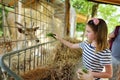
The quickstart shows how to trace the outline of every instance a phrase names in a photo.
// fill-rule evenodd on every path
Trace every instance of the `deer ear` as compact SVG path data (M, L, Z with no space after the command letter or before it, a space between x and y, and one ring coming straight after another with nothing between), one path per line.
M18 28L18 31L21 33L25 33L25 32L22 28Z
M35 27L34 30L35 32L38 28L39 30L39 27Z

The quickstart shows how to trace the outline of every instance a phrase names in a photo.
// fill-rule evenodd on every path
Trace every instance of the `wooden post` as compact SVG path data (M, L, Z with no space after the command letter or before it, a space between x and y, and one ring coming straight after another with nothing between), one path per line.
M54 3L55 0L50 0L51 3Z
M27 0L25 3L24 5L23 3L23 7L26 7L31 5L36 2L34 1L36 0L29 0L31 1Z
M96 3L92 6L92 15L91 13L92 16L90 17L95 17L97 13L97 10L99 5L100 4Z
M70 1L69 0L65 0L65 29L64 27L65 31L65 35L69 35L70 33L70 26L69 19L70 15L69 17L70 13Z
M11 0L10 3L8 3L9 6L13 6L14 4L18 2L18 0Z

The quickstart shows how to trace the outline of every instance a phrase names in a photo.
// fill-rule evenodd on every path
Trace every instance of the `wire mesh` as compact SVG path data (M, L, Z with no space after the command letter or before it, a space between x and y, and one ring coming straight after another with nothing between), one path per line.
M53 22L54 12L53 8L49 6L48 8L47 6L49 5L44 4L40 2L34 2L32 5L32 0L30 5L30 2L28 6L28 2L27 4L26 0L13 0L5 1L10 4L8 5L7 3L6 4L4 0L2 0L1 6L2 14L1 33L0 47L3 48L0 53L5 53L11 51L13 51L25 48L29 46L36 45L34 44L47 42L49 41L47 37L46 38L46 34L53 31L53 26L54 26ZM12 4L12 2L14 3L13 6ZM12 5L10 7L9 5Z
M0 18L1 22L0 23L0 67L1 65L0 74L0 80L8 80L12 79L21 80L20 74L23 74L28 71L36 68L41 66L45 66L47 63L47 58L50 54L50 50L53 46L53 44L51 43L54 39L46 37L46 34L54 31L55 26L54 21L55 20L54 15L54 9L53 7L38 0L29 0L31 1L25 0L0 0L0 13L1 11ZM58 22L59 26L63 25L59 20L55 21Z

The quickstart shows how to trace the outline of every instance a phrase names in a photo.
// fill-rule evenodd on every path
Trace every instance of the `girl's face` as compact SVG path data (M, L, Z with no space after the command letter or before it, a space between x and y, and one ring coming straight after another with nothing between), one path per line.
M86 29L85 37L86 36L88 40L89 41L91 42L96 39L96 36L94 32L91 28L91 26L90 28L87 24Z

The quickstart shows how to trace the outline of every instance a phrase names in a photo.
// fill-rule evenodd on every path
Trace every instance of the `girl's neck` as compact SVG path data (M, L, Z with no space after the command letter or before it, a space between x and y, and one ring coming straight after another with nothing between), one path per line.
M96 47L97 44L96 41L92 41L91 46Z

